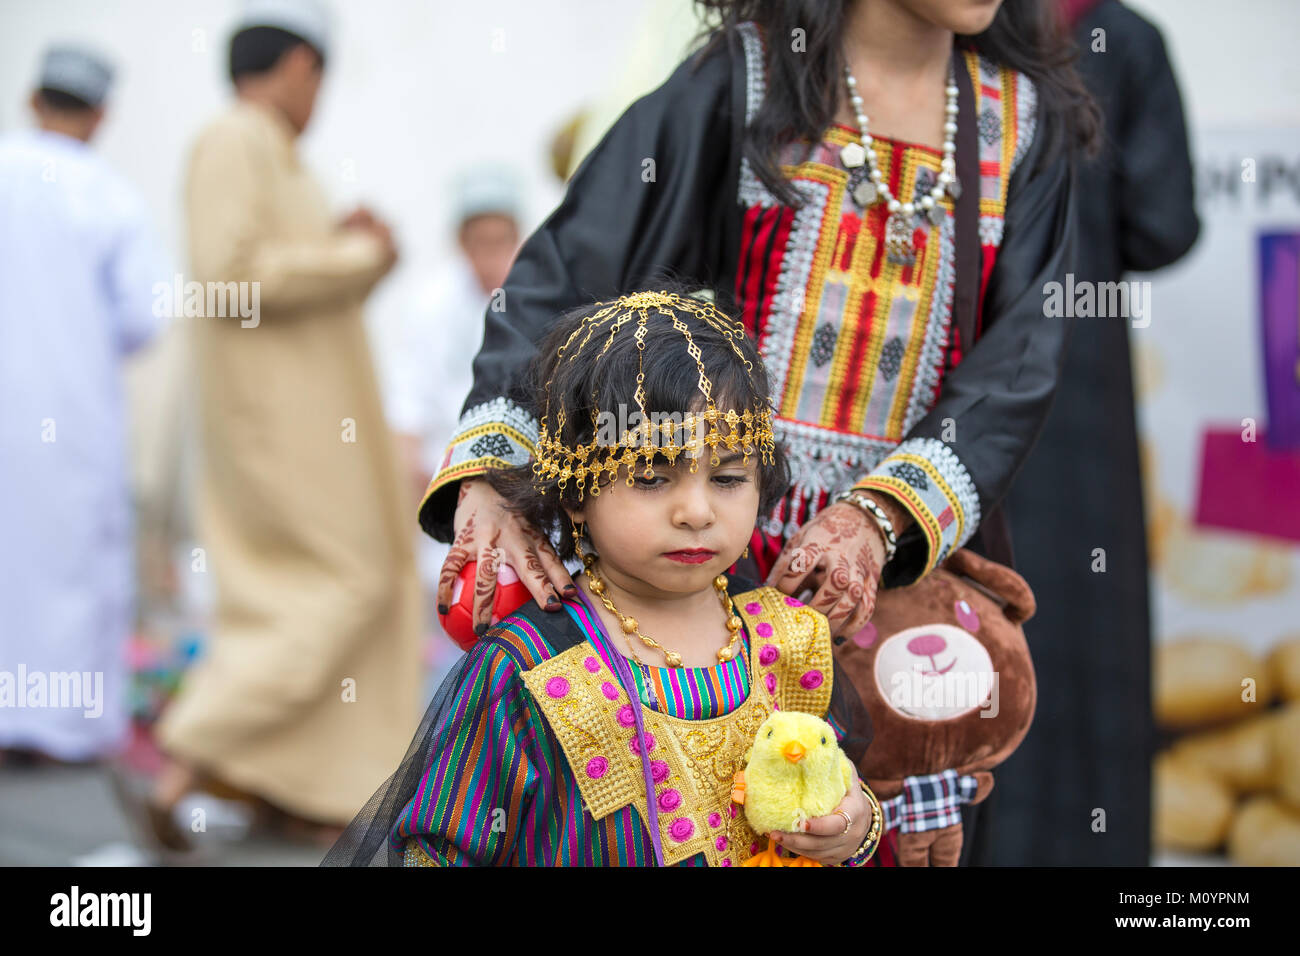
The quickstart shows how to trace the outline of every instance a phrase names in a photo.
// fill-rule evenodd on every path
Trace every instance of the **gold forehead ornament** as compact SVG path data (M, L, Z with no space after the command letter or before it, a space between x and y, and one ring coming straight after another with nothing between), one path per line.
M706 445L710 449L710 466L719 464L718 445L741 452L744 465L753 453L765 464L774 464L774 441L770 407L718 410L712 396L712 385L704 370L700 352L679 312L691 314L723 334L751 374L754 368L735 343L737 337L746 334L742 323L730 319L708 302L674 293L642 292L621 297L610 303L595 303L602 308L585 318L556 353L563 357L579 336L583 336L567 359L571 362L606 323L609 331L597 359L605 354L617 333L637 318L634 335L639 353L644 352L648 318L652 310L669 318L685 342L699 372L698 386L707 406L702 412L649 413L646 409L640 354L635 395L637 407L627 418L637 424L618 433L607 425L611 413L592 410L592 442L571 448L560 440L566 421L565 409L559 407L552 426L549 379L545 413L539 429L533 472L537 483L557 478L561 490L572 480L576 482L581 500L589 478L592 495L600 495L599 482L606 473L615 479L621 466L627 469L626 483L631 487L638 461L645 459L644 478L654 478L653 459L661 454L673 465L680 454L690 458L692 474L697 471L698 458Z

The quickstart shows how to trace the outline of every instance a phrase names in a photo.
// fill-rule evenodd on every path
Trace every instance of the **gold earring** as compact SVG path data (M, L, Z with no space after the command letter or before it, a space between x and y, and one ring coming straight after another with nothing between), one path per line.
M748 543L747 543L742 554L741 558L747 558L749 555L749 547Z
M579 561L585 563L586 557L582 549L581 542L582 532L580 532L578 525L574 525L572 529L572 534L574 542L575 553ZM582 525L585 529L585 522L581 522Z

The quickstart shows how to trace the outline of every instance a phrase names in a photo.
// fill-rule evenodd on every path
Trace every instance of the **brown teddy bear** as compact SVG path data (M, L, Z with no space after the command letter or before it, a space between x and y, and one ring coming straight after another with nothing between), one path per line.
M871 622L851 638L838 641L834 654L871 715L875 736L858 769L881 801L887 829L898 826L898 856L900 866L957 866L962 844L961 804L982 802L994 786L990 771L1010 755L1028 732L1036 704L1036 684L1028 647L1021 624L1035 613L1035 599L1026 581L1012 569L960 548L936 569L911 587L881 590Z

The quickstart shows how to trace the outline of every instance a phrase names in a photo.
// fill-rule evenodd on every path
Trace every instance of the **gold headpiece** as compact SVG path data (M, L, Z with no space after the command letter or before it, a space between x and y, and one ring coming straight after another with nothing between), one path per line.
M774 441L769 404L760 408L720 411L714 404L711 385L687 325L677 313L690 313L725 335L751 374L754 368L735 343L736 337L747 335L742 324L727 317L708 302L672 293L642 292L618 298L586 318L556 353L562 357L582 332L586 333L568 358L571 363L601 327L610 322L607 338L597 360L606 353L617 332L638 317L634 334L639 352L644 353L648 316L652 309L668 317L686 341L686 350L699 370L699 387L708 407L703 412L650 412L646 410L640 354L635 395L637 408L626 417L637 422L631 429L621 420L614 428L609 410L592 410L592 443L572 449L559 440L567 418L564 408L558 409L551 438L550 379L547 383L546 412L540 427L533 470L536 482L559 477L558 487L564 489L569 479L577 482L580 501L589 477L592 495L599 495L599 481L606 472L616 479L620 467L627 467L627 484L631 486L638 459L647 461L642 477L653 478L653 458L663 454L672 465L679 454L689 456L693 474L705 444L710 448L710 465L718 465L718 444L741 451L745 465L751 454L759 454L761 462L774 464Z

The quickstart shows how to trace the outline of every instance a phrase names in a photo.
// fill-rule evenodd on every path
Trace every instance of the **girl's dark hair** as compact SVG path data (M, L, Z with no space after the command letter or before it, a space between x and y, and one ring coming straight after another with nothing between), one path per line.
M700 37L710 36L706 49L723 42L743 21L757 22L765 37L768 79L762 105L744 133L743 154L766 187L784 204L798 206L803 200L781 174L776 157L776 146L802 138L817 140L832 123L843 92L843 32L850 0L695 0L708 23ZM1036 84L1039 106L1038 135L1045 137L1043 162L1056 157L1063 149L1072 159L1077 149L1094 156L1100 146L1101 112L1073 66L1076 54L1073 42L1059 23L1054 0L1004 0L989 28L979 35L959 37L959 42L999 64L1023 73ZM803 29L807 48L796 53L786 41L795 29Z
M562 316L542 341L529 378L508 396L546 424L550 434L571 448L594 442L593 411L617 414L620 403L631 412L638 408L635 396L640 358L646 412L674 413L702 409L703 397L698 385L698 368L686 351L686 342L669 317L652 308L648 311L643 352L638 349L634 333L636 318L619 329L601 358L610 323L604 323L578 353L576 339L562 356L556 354L585 319L611 303L585 305ZM752 341L744 332L729 337L688 311L666 305L688 327L711 385L713 401L720 410L772 407L767 373ZM550 536L562 561L575 557L572 535L573 524L561 505L581 506L572 478L560 490L557 479L535 479L531 465L490 470L482 477L508 501L507 508ZM788 490L791 478L785 449L777 442L771 466L758 459L759 515L768 514ZM692 287L679 283L664 283L653 290L688 296ZM627 481L625 467L616 478L603 477L602 489L612 480ZM557 411L564 409L565 423L556 434ZM550 380L550 413L546 409L546 381ZM653 465L667 467L667 459L657 455ZM732 343L749 362L750 370L733 350ZM701 454L700 467L708 468L709 457ZM637 473L646 465L642 457Z

